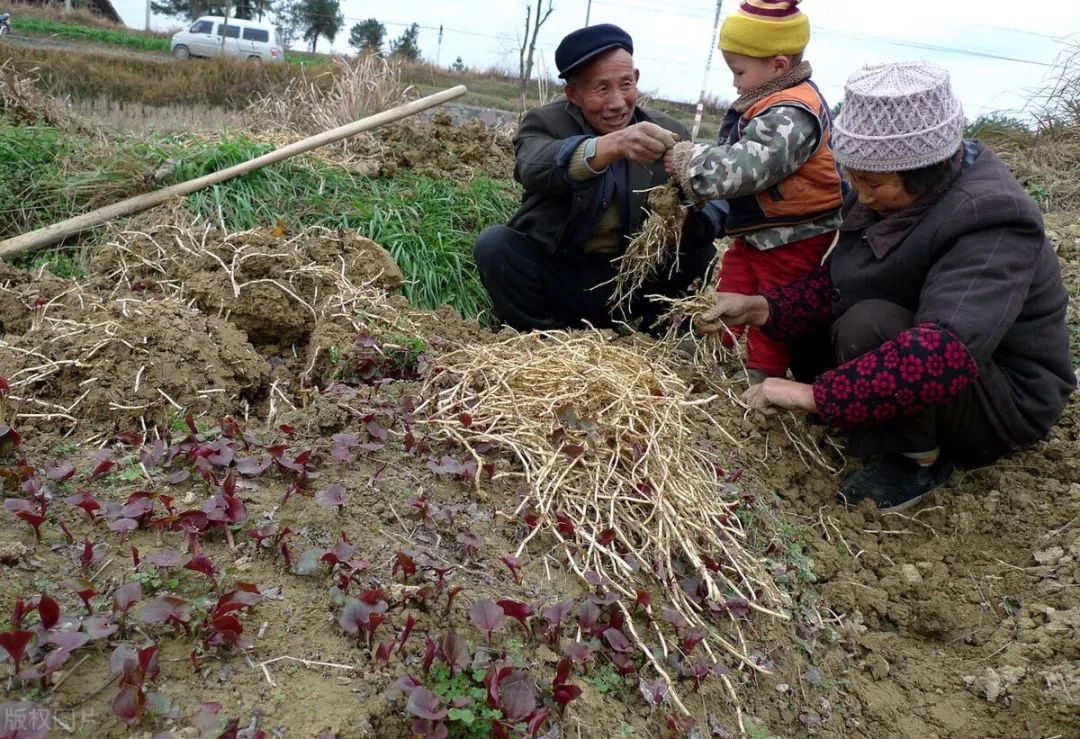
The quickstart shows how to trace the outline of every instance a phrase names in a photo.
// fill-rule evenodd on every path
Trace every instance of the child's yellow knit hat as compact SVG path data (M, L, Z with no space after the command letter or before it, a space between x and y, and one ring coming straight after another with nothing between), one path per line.
M737 11L727 17L721 29L718 47L723 51L753 57L762 58L785 54L789 55L802 53L808 44L810 36L809 20L797 7L800 0L744 0Z

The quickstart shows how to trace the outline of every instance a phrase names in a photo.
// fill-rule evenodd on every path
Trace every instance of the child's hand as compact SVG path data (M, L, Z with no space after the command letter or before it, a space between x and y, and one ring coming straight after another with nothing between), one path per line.
M674 158L673 149L668 149L663 156L663 163L666 174L670 177L674 174Z

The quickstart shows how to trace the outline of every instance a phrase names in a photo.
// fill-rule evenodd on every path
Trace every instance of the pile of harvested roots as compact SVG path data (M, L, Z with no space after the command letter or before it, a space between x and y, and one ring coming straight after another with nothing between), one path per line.
M689 388L657 358L636 348L614 344L599 333L553 333L518 336L495 344L472 347L441 357L426 392L433 425L474 453L478 446L492 444L520 461L520 470L503 474L521 475L528 493L516 514L535 516L536 526L519 547L519 556L540 532L552 536L562 548L570 567L585 580L605 577L626 602L633 603L639 588L661 589L664 601L694 625L707 629L709 655L717 661L726 656L752 668L736 620L716 617L717 605L736 597L754 610L778 616L784 598L759 560L746 547L746 534L736 513L742 502L720 478L715 461L722 450L705 446L694 437L691 418L708 418L699 407L711 399L691 399ZM623 606L628 624L646 658L666 680L665 667L634 628L628 607ZM664 654L676 646L652 618L646 628L652 628ZM702 597L693 597L679 583L696 577ZM720 428L727 453L736 441Z

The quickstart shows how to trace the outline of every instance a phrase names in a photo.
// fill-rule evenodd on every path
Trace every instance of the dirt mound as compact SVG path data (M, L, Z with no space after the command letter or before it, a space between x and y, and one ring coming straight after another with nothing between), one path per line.
M4 262L0 262L0 334L16 334L25 332L31 326L34 307L45 303L74 288L74 283L55 276L45 270L35 273L20 269Z
M421 175L438 179L449 178L461 181L480 176L508 180L513 177L514 161L513 145L509 137L486 126L478 120L455 126L447 113L439 113L428 123L403 123L384 129L369 143L371 159L364 172L372 176L392 177L401 170L409 170Z
M9 332L0 346L0 372L11 384L10 406L21 427L55 431L60 429L131 430L147 424L167 424L171 415L190 411L199 415L243 414L247 403L260 397L266 378L266 362L233 326L221 318L206 316L176 299L148 300L125 298L105 301L69 282L69 290L32 311L31 323L20 333ZM22 288L27 293L35 292L36 284L28 281Z
M370 240L351 233L315 229L287 239L267 230L222 234L163 225L145 233L125 232L113 239L95 259L93 264L99 287L119 285L133 292L149 291L193 301L204 314L226 317L253 345L286 348L305 341L319 317L341 311L352 297L362 292L393 290L402 284L403 276L388 252Z

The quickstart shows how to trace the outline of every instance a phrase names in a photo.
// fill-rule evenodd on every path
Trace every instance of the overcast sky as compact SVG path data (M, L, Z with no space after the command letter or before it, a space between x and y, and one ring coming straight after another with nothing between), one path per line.
M1065 44L1080 42L1080 1L1030 5L1016 0L804 0L800 7L811 19L812 39L806 56L815 68L814 77L831 103L842 99L843 82L852 71L867 63L909 59L929 59L949 69L969 119L990 112L1022 113L1031 94L1043 86ZM482 68L495 66L516 70L518 38L523 35L525 0L397 0L341 0L345 24L332 49L347 53L348 30L354 23L372 16L385 24L390 38L396 37L413 21L422 27L419 40L423 58L449 66L459 55L469 67ZM643 92L672 99L697 100L709 47L716 4L709 0L592 0L590 23L613 22L632 34ZM554 11L540 32L537 63L554 77L554 50L562 36L584 25L589 0L554 0ZM726 100L732 97L730 78L719 53L715 53L706 87L710 93ZM114 0L116 9L131 27L143 28L145 13L144 0ZM154 14L151 25L158 30L178 29L182 21ZM722 17L737 8L735 0L724 0ZM330 45L320 39L319 51L331 51ZM444 27L441 49L438 42L438 26Z

